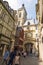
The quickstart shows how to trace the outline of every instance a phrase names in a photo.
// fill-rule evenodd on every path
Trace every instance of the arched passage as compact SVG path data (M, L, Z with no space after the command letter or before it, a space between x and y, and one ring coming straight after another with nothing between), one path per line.
M24 44L26 52L30 54L32 54L33 47L33 43L31 43L27 42L26 44L25 42L25 46Z

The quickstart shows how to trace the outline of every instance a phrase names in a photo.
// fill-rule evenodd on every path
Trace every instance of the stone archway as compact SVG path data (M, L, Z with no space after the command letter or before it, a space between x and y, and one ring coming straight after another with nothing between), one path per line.
M32 54L33 47L33 43L31 43L27 42L27 44L26 42L24 46L25 48L25 49L28 54Z

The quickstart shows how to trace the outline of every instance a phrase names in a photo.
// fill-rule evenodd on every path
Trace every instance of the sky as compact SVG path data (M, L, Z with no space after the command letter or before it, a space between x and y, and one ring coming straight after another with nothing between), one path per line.
M25 8L27 12L27 18L30 19L36 19L36 6L35 6L37 2L37 0L5 0L3 1L8 1L9 4L12 9L16 10L20 8L20 6L21 8L23 3L25 6Z

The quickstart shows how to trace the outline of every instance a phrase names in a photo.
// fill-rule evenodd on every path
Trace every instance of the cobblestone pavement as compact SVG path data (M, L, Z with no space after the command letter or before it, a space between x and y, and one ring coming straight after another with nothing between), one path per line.
M43 62L39 62L39 60L35 57L26 56L28 57L24 58L21 57L21 65L43 65Z
M21 65L43 65L43 62L39 62L39 61L36 57L32 56L26 56L28 57L23 58L25 57L21 57L20 64ZM3 65L5 65L4 63ZM0 65L1 65L1 64L0 63Z

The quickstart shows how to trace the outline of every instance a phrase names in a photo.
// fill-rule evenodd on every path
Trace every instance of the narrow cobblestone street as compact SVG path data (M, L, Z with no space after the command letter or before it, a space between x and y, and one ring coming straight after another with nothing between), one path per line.
M21 58L21 65L43 65L43 62L39 62L37 58L36 57L32 57L28 56L26 58L22 57Z
M0 0L0 65L39 65L43 65L43 0ZM20 64L19 63L20 61Z
M28 56L24 58L24 57L21 57L21 60L20 60L20 65L43 65L43 62L39 62L39 61L37 57L34 57L34 56ZM1 63L1 62L0 62ZM1 65L1 64L0 64ZM5 65L5 64L4 64Z

